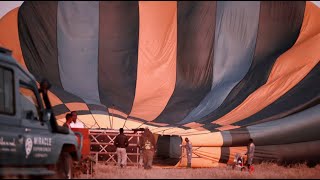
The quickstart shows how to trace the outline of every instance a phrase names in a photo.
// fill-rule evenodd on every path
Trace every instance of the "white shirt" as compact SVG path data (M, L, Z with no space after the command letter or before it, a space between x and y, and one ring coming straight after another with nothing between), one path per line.
M70 127L73 128L84 128L84 124L81 122L77 120L76 123L72 122L70 123Z

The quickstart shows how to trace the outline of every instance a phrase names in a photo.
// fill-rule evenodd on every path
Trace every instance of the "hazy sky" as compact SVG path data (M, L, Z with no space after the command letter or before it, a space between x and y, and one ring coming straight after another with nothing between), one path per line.
M0 1L0 17L1 17L14 8L19 6L21 5L23 1ZM319 8L320 6L320 1L311 1L314 2Z
M21 5L23 1L0 1L0 17L4 16L5 14L16 7L20 6Z

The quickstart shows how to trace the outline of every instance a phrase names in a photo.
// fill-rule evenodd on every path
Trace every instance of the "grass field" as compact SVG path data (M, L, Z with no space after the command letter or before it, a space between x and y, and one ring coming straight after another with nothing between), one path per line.
M84 178L101 179L170 179L212 179L216 178L225 179L320 179L320 165L318 165L313 168L308 168L305 164L301 164L295 165L291 167L285 167L270 163L262 163L254 166L255 171L251 174L247 172L242 172L238 169L234 170L228 166L223 167L209 168L196 168L189 169L183 168L165 167L155 166L150 170L145 170L142 168L131 166L122 169L115 166L108 165L98 164L94 167L95 172L92 177L85 174L80 175L80 179Z

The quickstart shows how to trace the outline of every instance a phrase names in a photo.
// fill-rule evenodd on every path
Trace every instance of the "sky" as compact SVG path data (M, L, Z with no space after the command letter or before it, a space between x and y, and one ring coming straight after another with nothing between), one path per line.
M20 6L24 1L0 1L0 17L4 16L5 14L16 7ZM320 6L320 1L310 1L314 3L318 6L319 8Z
M24 1L0 1L0 17L4 16L5 14L16 7L20 6L23 2Z

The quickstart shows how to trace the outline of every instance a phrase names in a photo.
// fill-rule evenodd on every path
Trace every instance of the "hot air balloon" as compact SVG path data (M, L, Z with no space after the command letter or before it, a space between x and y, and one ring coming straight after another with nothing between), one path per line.
M231 163L235 154L245 152L248 139L252 138L256 145L254 162L273 161L284 163L307 161L312 164L320 162L320 142L318 130L320 126L320 26L319 22L320 10L314 3L307 1L256 1L252 2L230 1L103 1L52 1L48 2L24 1L22 5L12 10L0 19L0 45L13 51L14 58L40 82L44 77L52 83L50 95L57 121L64 122L65 113L76 110L81 121L89 128L130 129L139 128L147 126L158 138L158 142L169 146L170 154L181 153L179 146L180 138L188 137L194 145L192 167L213 167L221 163ZM186 166L186 158L183 157L176 166Z

